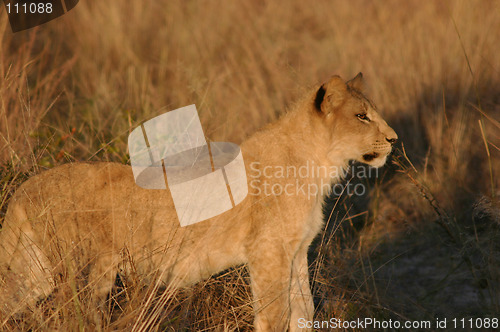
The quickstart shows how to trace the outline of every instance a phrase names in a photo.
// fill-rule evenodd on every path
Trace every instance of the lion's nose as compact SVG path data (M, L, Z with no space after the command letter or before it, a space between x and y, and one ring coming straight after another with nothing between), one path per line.
M386 139L389 143L393 145L394 144L396 143L397 139L398 138L386 138Z

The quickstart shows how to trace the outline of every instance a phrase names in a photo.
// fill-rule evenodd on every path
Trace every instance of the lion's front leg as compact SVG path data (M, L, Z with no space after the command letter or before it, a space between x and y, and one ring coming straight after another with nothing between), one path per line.
M299 320L312 321L314 314L314 306L309 281L309 277L307 257L307 248L298 252L292 264L292 273L290 297L291 315L289 329L290 332L299 331L306 331L310 329L301 329L299 326Z
M286 331L290 318L290 290L292 259L286 255L283 249L273 248L276 250L270 250L267 248L266 252L259 255L254 252L254 259L250 260L248 266L250 274L252 291L254 299L255 320L254 321L255 331L260 332L276 331L281 332Z
M266 252L261 254L254 254L248 265L250 274L252 290L254 298L255 320L254 326L257 332L272 331L307 331L299 327L299 320L312 321L314 313L314 306L310 288L307 258L307 249L302 248L294 256L284 250L282 246L277 246L272 249L267 248Z

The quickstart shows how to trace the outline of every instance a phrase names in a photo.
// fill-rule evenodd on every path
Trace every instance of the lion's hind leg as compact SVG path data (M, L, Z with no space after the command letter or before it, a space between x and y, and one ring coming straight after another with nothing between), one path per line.
M53 273L50 262L42 250L34 240L36 235L28 221L24 221L17 227L10 227L9 222L4 226L0 238L0 254L2 257L0 263L0 326L4 325L6 321L18 313L30 311L32 312L37 311L37 302L42 299L50 295L54 289Z

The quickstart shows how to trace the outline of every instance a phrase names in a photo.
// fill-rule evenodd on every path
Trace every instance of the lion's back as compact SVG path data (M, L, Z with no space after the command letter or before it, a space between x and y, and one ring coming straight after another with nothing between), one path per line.
M52 237L69 241L91 241L99 247L109 243L113 245L126 245L125 241L131 241L138 244L150 238L150 233L153 227L152 223L159 218L172 221L170 226L175 226L173 204L169 195L152 190L145 190L135 185L131 167L115 163L77 163L61 165L32 177L20 186L10 202L4 225L5 233L18 233L23 228L30 228L42 244ZM134 232L134 238L130 238L130 231Z
M110 195L121 195L125 187L130 187L130 179L132 175L129 167L123 165L111 163L75 163L66 164L50 169L30 178L19 187L10 202L9 209L16 209L16 206L22 206L28 218L35 219L52 214L52 218L58 218L59 214L69 211L89 211L107 208L112 202ZM6 223L15 222L16 218L12 221L6 218Z

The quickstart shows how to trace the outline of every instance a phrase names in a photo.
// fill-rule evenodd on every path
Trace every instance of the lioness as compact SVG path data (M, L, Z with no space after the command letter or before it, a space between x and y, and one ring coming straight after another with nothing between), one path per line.
M176 288L188 285L235 265L247 264L254 300L256 331L299 331L298 319L312 320L314 311L308 276L307 249L322 227L322 205L326 190L300 190L302 186L320 188L325 183L332 184L338 180L351 159L376 167L383 166L398 137L377 112L374 104L362 94L363 77L361 73L346 84L338 75L313 90L297 106L274 123L257 133L241 145L250 192L243 202L223 214L187 227L180 227L169 190L145 190L135 184L130 166L113 163L77 163L60 166L33 177L21 185L11 200L0 235L0 266L2 277L0 288L1 313L4 320L14 312L36 307L37 301L51 295L62 275L80 274L86 281L96 305L103 303L113 286L118 272L127 274L130 266L146 279ZM316 167L339 168L338 176L332 176L330 172L304 172L290 176L280 176L271 170L280 168L298 168L312 165Z

